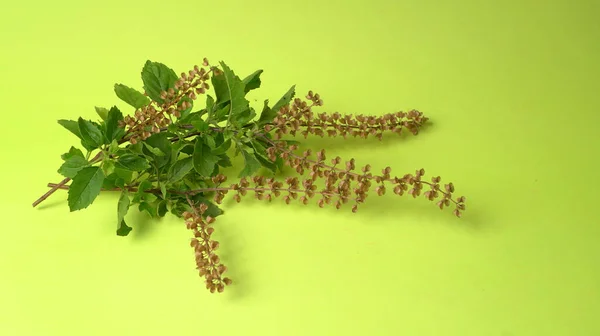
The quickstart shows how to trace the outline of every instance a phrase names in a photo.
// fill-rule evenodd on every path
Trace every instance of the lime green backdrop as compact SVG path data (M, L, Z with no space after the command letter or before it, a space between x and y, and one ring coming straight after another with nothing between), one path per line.
M106 1L13 2L0 5L2 131L0 269L0 335L414 335L507 336L600 335L600 218L597 211L600 101L598 78L600 74L600 3L596 1L341 1ZM30 204L45 191L47 182L59 182L60 155L78 141L55 122L59 118L96 117L93 107L115 105L131 113L111 91L115 82L141 88L140 70L147 59L165 63L181 73L206 57L214 63L223 59L241 76L263 68L263 86L251 99L276 99L295 83L300 94L312 89L321 94L328 112L379 114L415 108L424 112L434 123L417 137L387 137L383 142L309 138L305 145L382 169L389 164L398 175L420 168L454 183L458 194L467 196L466 216L460 220L423 199L400 198L392 194L372 198L355 215L346 210L254 201L224 202L226 213L215 225L234 286L221 295L208 294L196 273L188 233L182 222L171 217L156 223L134 212L127 216L135 229L128 238L115 236L117 195L103 195L87 210L70 213L62 190L34 209Z

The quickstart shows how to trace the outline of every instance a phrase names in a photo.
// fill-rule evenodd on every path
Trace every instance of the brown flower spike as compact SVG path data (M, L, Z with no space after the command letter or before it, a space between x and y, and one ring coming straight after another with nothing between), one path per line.
M224 291L225 286L230 285L232 280L223 276L227 269L226 266L220 263L220 259L216 252L219 247L219 242L212 239L211 236L215 229L211 225L215 222L215 218L208 216L204 219L202 216L208 208L204 203L197 207L188 196L188 200L193 212L184 212L183 216L186 221L186 225L188 229L192 230L194 237L191 241L190 245L194 249L197 267L200 276L205 278L206 287L211 293Z

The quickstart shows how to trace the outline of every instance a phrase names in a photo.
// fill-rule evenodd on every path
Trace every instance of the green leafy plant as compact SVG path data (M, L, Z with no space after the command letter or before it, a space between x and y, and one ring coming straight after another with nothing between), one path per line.
M109 108L95 107L100 120L58 120L59 124L79 138L80 146L74 146L61 156L64 162L57 171L65 177L60 183L49 183L50 190L33 203L34 208L58 189L68 189L68 205L71 211L86 209L102 191L120 191L117 207L116 235L127 236L132 230L124 218L132 206L154 218L164 217L168 212L184 220L193 237L191 242L200 276L204 277L207 289L213 292L221 292L233 281L224 275L226 268L217 254L219 243L212 238L215 219L225 213L219 206L228 193L238 202L250 192L259 200L271 201L279 196L287 205L296 200L306 205L316 196L319 208L329 204L339 209L349 202L354 213L372 189L381 197L388 189L397 195L409 194L415 198L422 195L440 208L454 207L453 214L459 217L465 208L465 197L453 198L454 187L451 183L440 185L440 176L425 180L423 168L414 173L392 177L390 167L383 168L380 174L372 173L369 163L357 171L354 158L343 163L339 155L327 162L324 149L314 153L310 150L299 152L298 142L283 137L316 135L322 137L377 137L380 141L385 132L400 133L407 131L415 135L428 120L421 112L414 110L375 116L317 113L313 110L323 105L322 97L310 91L303 98L295 97L295 86L291 87L278 101L271 105L266 99L260 111L253 109L246 97L247 93L260 87L262 70L258 70L244 78L238 77L224 62L214 67L205 58L203 64L179 75L162 63L147 61L141 71L144 93L122 84L116 84L113 89L118 97L133 108L134 112L126 116L115 106ZM221 170L232 166L231 158L241 155L244 161L233 184L225 185L227 178ZM298 176L286 176L282 172L285 167L291 167ZM200 107L196 106L200 96L204 96L205 103Z

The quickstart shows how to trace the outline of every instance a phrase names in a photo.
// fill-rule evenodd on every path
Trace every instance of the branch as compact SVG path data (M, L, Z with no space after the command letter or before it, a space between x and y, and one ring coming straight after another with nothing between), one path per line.
M57 190L62 187L71 180L71 179L67 177L59 183L53 186L52 189L47 192L38 199L31 205L35 207L45 200ZM90 162L91 163L96 163L102 156L103 152L99 152Z

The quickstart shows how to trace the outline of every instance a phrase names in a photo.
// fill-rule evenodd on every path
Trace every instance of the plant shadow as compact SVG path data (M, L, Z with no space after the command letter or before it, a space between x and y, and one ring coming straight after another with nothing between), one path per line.
M54 208L59 206L63 206L67 204L67 200L66 199L60 200L56 199L51 201L46 200L42 203L35 207L36 208L39 210L42 210Z

